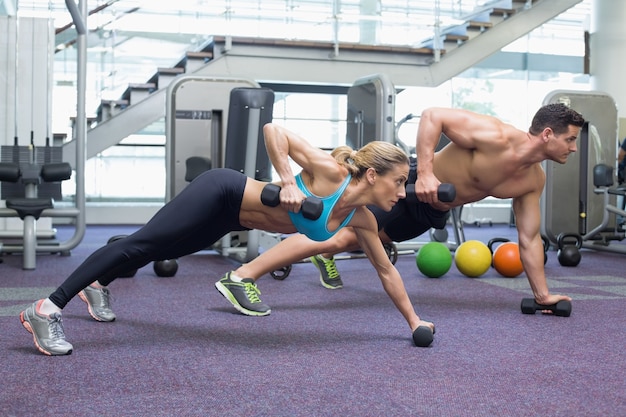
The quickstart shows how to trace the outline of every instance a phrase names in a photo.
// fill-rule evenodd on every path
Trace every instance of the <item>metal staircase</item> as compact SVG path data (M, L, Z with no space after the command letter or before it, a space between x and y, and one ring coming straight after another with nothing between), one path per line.
M188 53L171 68L161 68L144 84L130 85L119 100L102 102L95 120L88 132L86 150L88 159L164 117L167 86L174 77L183 74L244 78L261 82L268 81L305 84L351 85L354 80L373 72L387 74L398 87L421 86L437 86L495 53L507 45L582 1L578 0L498 0L485 2L485 6L458 22L438 28L438 36L425 39L418 47L387 46L256 38L216 36L198 51ZM71 141L64 144L63 157L69 163L75 162L75 143Z

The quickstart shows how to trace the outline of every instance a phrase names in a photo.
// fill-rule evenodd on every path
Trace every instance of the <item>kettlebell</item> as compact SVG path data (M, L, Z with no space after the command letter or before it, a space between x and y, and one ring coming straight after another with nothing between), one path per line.
M544 250L544 265L546 265L548 258L548 251L550 248L550 242L548 238L546 236L542 235L541 234L541 238L543 242Z
M582 247L582 238L580 235L571 233L560 233L557 238L558 249L557 256L559 263L563 266L573 267L578 265L581 260L580 248Z
M494 266L493 261L493 255L495 251L494 247L496 243L503 243L510 242L510 239L505 238L501 237L496 237L489 240L487 245L492 255L492 262L491 266L493 267Z

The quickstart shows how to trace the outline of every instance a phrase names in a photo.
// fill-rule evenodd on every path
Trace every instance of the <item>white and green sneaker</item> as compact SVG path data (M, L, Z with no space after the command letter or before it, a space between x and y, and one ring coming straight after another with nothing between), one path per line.
M217 289L234 307L237 310L243 314L251 316L265 316L271 314L271 307L262 302L259 296L261 293L252 278L244 278L239 282L231 280L231 272L228 272L224 277L215 284Z
M320 281L322 285L326 288L331 289L339 289L343 287L343 284L339 273L336 267L334 258L326 259L320 255L316 255L311 257L310 256L310 261L317 267L320 272Z

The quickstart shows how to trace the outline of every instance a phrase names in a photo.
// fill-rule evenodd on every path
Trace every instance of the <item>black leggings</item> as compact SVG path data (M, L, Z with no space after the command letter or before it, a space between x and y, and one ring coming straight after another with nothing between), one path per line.
M174 198L160 209L146 225L129 236L106 245L91 254L61 285L49 298L55 305L62 308L85 287L97 280L103 285L107 285L122 274L142 267L153 261L175 259L207 248L231 231L249 230L239 225L239 214L247 177L237 171L228 169L215 169L206 172L197 177Z

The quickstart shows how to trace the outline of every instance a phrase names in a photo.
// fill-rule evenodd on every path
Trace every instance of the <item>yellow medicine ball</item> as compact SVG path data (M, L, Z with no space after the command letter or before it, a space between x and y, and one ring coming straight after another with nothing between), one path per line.
M492 255L487 245L480 241L476 240L470 240L461 244L455 251L455 265L460 272L468 277L473 278L481 276L490 268L492 260Z

